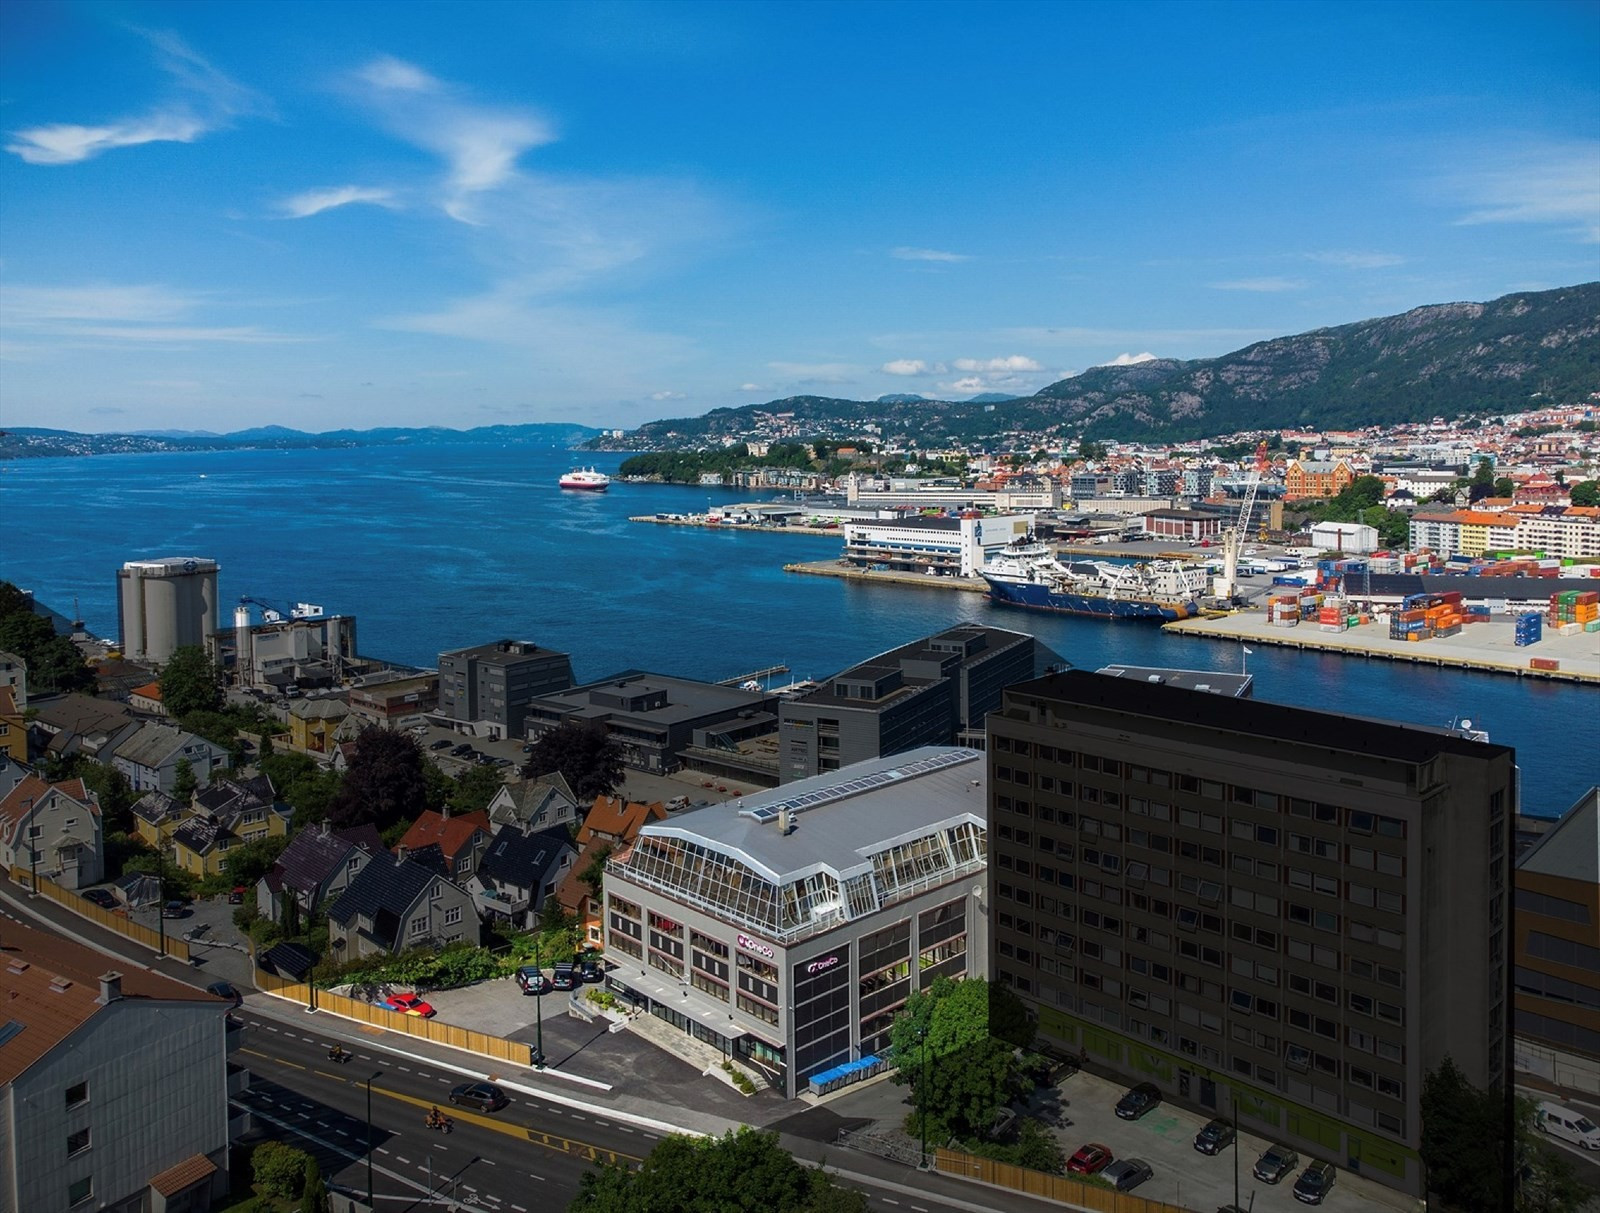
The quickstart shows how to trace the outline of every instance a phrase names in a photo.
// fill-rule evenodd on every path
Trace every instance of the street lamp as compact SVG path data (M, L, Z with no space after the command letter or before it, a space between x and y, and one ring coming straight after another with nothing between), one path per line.
M383 1074L381 1070L372 1074L365 1082L367 1107L366 1122L367 1186L367 1202L369 1209L374 1208L373 1183L372 1102L372 1082Z
M1238 1108L1236 1092L1230 1092L1231 1097L1234 1137L1233 1145L1234 1163L1234 1207L1236 1211L1240 1208L1239 1201L1239 1157L1241 1146L1238 1136Z
M536 936L535 941L535 953L537 976L536 1017L536 1053L535 1068L542 1070L544 1066L544 1055L542 1047L542 1007L544 975L542 969L539 941Z
M920 1098L919 1121L920 1144L919 1167L927 1167L926 1128L926 1114L930 1093L926 1087L927 1065L926 1028L919 1028L917 1037L921 1054L920 1062L919 1091Z

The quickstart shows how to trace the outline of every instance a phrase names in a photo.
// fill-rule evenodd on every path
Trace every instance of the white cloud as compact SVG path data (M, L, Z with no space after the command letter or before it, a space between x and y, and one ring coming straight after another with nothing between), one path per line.
M210 295L185 292L164 286L99 284L75 287L43 287L17 283L0 292L0 327L23 332L54 345L111 344L181 345L199 343L276 344L304 341L312 338L270 331L254 325L206 325L191 322L192 314L216 302Z
M16 131L5 149L29 164L55 166L78 163L114 149L160 142L190 143L223 126L234 116L271 112L269 104L260 95L224 75L172 33L159 31L137 31L156 48L158 63L175 81L174 95L145 112L93 125L70 123L52 123Z
M905 260L949 263L966 261L971 259L969 255L940 250L901 246L891 250L889 255L897 259Z
M1020 355L1012 355L984 360L967 358L957 359L952 364L957 370L981 372L1037 372L1044 368L1034 359Z
M289 218L306 218L330 209L352 204L364 203L385 206L394 206L394 196L391 190L381 188L348 185L306 191L285 199L278 204L280 210Z
M1098 364L1105 366L1128 366L1156 360L1157 356L1149 352L1144 352L1136 354L1124 352L1104 363Z
M788 379L791 383L806 386L824 385L829 386L847 385L854 383L861 368L849 363L832 362L820 363L802 363L786 361L774 361L768 363L769 368Z
M1211 289L1264 293L1291 292L1305 289L1307 284L1304 280L1284 277L1274 277L1270 276L1209 283Z
M932 368L925 361L918 359L896 359L883 364L880 369L884 373L900 376L914 376L932 373Z
M416 66L385 54L374 60L358 71L357 75L360 79L377 88L395 91L433 93L442 92L444 87L440 81Z
M1524 223L1567 225L1571 233L1586 242L1600 242L1600 140L1578 140L1569 142L1523 147L1500 153L1478 154L1476 167L1447 176L1445 187L1473 209L1455 221L1459 224Z
M968 376L949 383L941 384L941 389L947 392L980 392L986 390L988 386L984 380L977 376Z
M1371 252L1347 251L1324 251L1304 254L1306 259L1314 262L1352 269L1372 269L1389 267L1404 264L1408 258L1394 254Z
M686 393L664 390L651 393L649 398L654 401L680 400L688 398Z
M763 385L756 383L749 382L741 384L739 390L745 392L761 391L765 389Z

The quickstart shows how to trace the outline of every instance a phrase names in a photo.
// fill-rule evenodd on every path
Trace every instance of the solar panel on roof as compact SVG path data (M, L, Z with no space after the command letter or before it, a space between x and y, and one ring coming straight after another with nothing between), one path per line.
M856 777L841 784L812 791L761 806L741 810L740 815L763 823L775 820L782 811L799 812L819 804L834 802L891 783L978 759L978 752L966 749L955 749L909 762L900 766Z

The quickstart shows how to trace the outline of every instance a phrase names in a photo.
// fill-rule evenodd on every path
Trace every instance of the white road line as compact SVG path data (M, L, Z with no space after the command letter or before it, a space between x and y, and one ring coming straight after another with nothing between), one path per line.
M523 1206L513 1204L509 1207L517 1213L528 1213L528 1210Z
M433 1076L426 1072L418 1070L417 1073L418 1076L424 1078L432 1078Z
M401 1156L396 1156L396 1160L401 1163L407 1165L411 1165L410 1160Z
M383 1147L378 1147L378 1152L387 1155L388 1155L392 1152L388 1149Z
M572 1118L579 1120L587 1120L588 1118L584 1116L580 1115L576 1113L572 1113Z
M480 1160L488 1165L497 1165L495 1160L484 1158Z
M632 1134L634 1130L625 1126L615 1126L619 1131Z
M598 1126L603 1127L611 1127L608 1122L602 1120L597 1119L593 1122Z

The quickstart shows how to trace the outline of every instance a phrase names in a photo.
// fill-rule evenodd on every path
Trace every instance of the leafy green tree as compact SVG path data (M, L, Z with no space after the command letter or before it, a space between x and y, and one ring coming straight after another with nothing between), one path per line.
M234 714L206 709L188 712L177 722L182 728L209 741L228 752L230 767L239 767L243 752L243 743L238 734L241 724Z
M1502 477L1495 480L1494 485L1494 496L1502 498L1511 498L1515 491L1515 483L1510 477Z
M568 720L543 734L534 745L528 760L528 768L537 776L557 772L563 775L579 801L590 801L599 796L612 794L623 783L624 771L621 746L603 722L592 720Z
M371 823L382 830L413 819L427 807L427 791L423 773L425 761L418 743L412 734L371 726L359 733L350 763L328 810L328 819L338 828Z
M1505 1121L1503 1096L1476 1089L1448 1055L1437 1068L1425 1076L1420 1103L1422 1122L1420 1153L1427 1167L1429 1187L1452 1206L1489 1209L1504 1207L1505 1149Z
M252 840L230 850L223 859L223 869L229 880L230 885L252 886L270 870L290 841L288 836L268 836Z
M1066 1156L1057 1137L1036 1119L1029 1117L1020 1121L1015 1142L1003 1143L974 1140L963 1142L963 1146L971 1153L1035 1170L1053 1174L1065 1173Z
M1085 461L1095 461L1104 460L1109 452L1106 443L1092 441L1086 438L1079 443L1078 458Z
M485 809L504 784L504 780L497 767L474 764L465 770L452 784L448 801L453 813L467 813Z
M755 1209L767 1213L865 1213L868 1207L864 1194L838 1187L823 1170L803 1166L782 1149L776 1134L744 1128L719 1138L699 1139L673 1135L659 1142L634 1173L620 1167L606 1167L582 1176L578 1196L568 1205L568 1213L741 1213Z
M558 897L548 894L544 899L541 907L539 924L541 933L547 935L570 931L576 924L576 919L564 909Z
M599 900L602 890L606 863L613 851L612 845L608 842L601 845L596 851L592 860L578 875L578 879L587 886L592 897Z
M330 1213L331 1207L329 1193L318 1163L314 1156L308 1155L305 1162L303 1184L300 1206L300 1213Z
M181 719L195 712L214 712L223 705L222 673L200 646L178 646L163 668L159 679L163 705L170 716Z
M50 618L34 612L32 600L9 581L0 581L0 649L16 654L26 667L30 692L41 694L93 691L95 684L94 675L70 637L57 635Z
M305 1151L276 1141L266 1141L256 1146L251 1156L252 1171L256 1188L264 1195L293 1199L300 1195L305 1185L310 1157Z
M1574 506L1584 506L1589 507L1600 506L1600 480L1589 480L1576 483L1570 488L1571 502Z
M1472 485L1481 487L1492 488L1494 481L1494 461L1487 456L1482 456L1477 463L1472 478Z
M175 765L174 781L172 793L173 798L181 803L188 802L193 796L198 786L198 781L191 762L186 758L180 758Z

